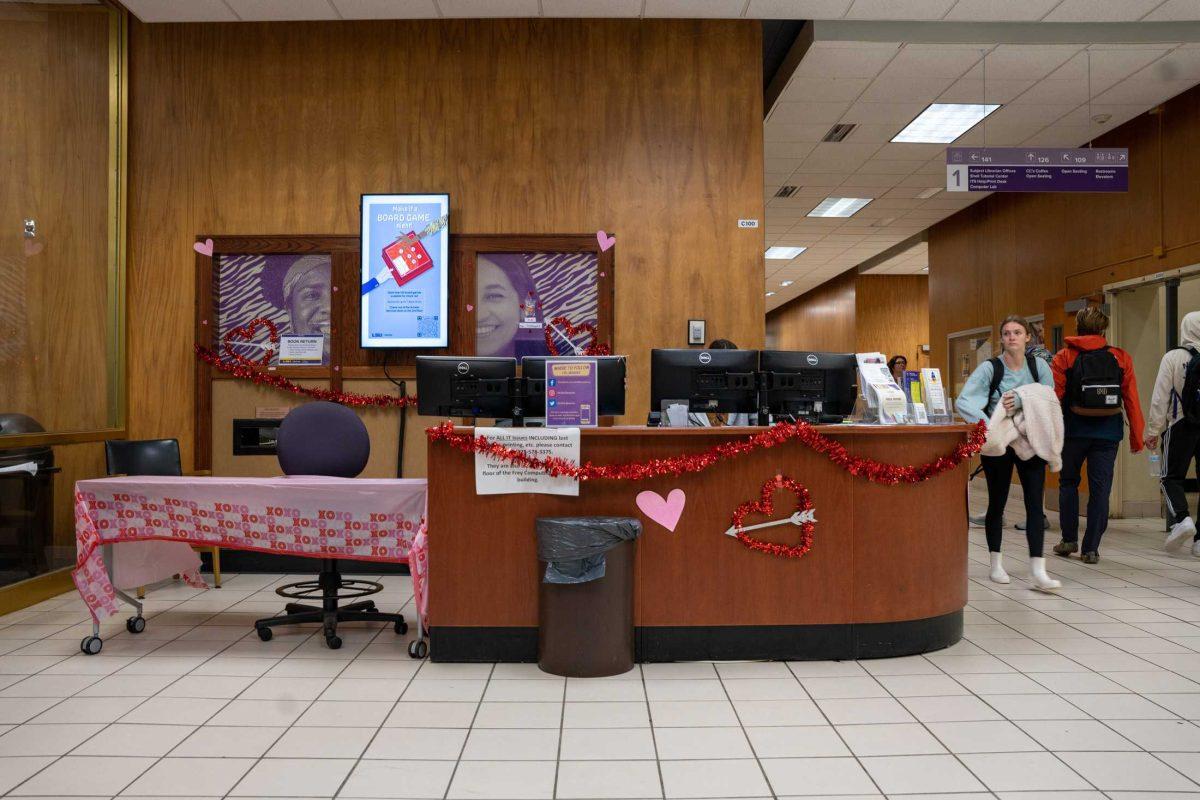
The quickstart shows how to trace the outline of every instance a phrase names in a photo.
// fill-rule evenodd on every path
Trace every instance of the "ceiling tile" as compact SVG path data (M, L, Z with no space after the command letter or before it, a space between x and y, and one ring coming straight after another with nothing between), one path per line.
M1051 74L1050 78L1081 81L1087 83L1089 54L1093 89L1105 88L1154 62L1171 50L1171 46L1144 46L1133 48L1091 48L1074 56Z
M1074 107L1088 100L1088 88L1086 80L1060 80L1048 79L1039 81L1018 97L1012 101L1011 106L1028 105L1056 105Z
M802 187L820 187L831 188L840 185L849 172L817 172L797 171L790 178L795 184Z
M862 95L858 98L860 102L903 102L918 101L927 104L932 102L953 83L953 78L941 77L922 77L902 76L896 75L890 67L874 80Z
M941 95L936 97L937 102L948 103L980 103L1003 104L1008 103L1036 84L1035 79L1011 80L995 80L989 76L985 87L983 81L978 77L960 79L952 85Z
M826 132L830 125L839 121L849 104L844 102L813 102L811 103L776 103L772 109L768 121L772 124L824 124Z
M193 21L202 22L237 21L237 15L221 0L192 0L186 4L165 0L129 0L122 4L142 22L184 22Z
M1196 80L1174 80L1170 81L1152 80L1140 80L1132 78L1120 83L1096 97L1092 103L1098 104L1154 106L1187 90L1196 84Z
M1144 21L1195 21L1200 20L1200 0L1168 0L1144 17Z
M226 0L241 20L249 21L298 20L331 20L339 18L338 11L326 0Z
M436 0L444 17L457 18L496 18L535 17L539 16L538 0Z
M936 20L942 18L953 5L955 0L855 0L846 16L847 19L879 20Z
M1163 80L1182 80L1187 79L1200 81L1200 47L1184 45L1156 61L1144 69L1143 73L1150 73L1156 78Z
M841 47L829 46L824 43L815 43L801 59L795 74L799 75L826 78L874 78L897 53L900 44L884 44L865 47Z
M877 123L859 123L847 116L843 121L856 123L856 127L845 141L857 143L876 143L882 145L890 142L909 120L881 124Z
M1021 143L1030 146L1053 147L1077 147L1083 145L1087 140L1090 134L1090 128L1086 126L1070 126L1058 124L1046 128Z
M330 0L344 19L404 19L437 18L439 14L433 0Z
M857 102L844 112L844 119L849 122L879 124L888 124L897 123L902 126L910 122L927 107L929 102L916 102L892 103L867 103Z
M882 160L924 162L945 152L945 145L936 144L887 143L876 153L875 158Z
M904 46L887 67L884 74L899 78L941 77L957 79L979 62L986 50L990 49L989 45L955 47L944 45L909 44Z
M874 157L867 161L860 167L859 171L864 173L887 174L902 176L910 175L919 165L911 160L889 160L885 157Z
M850 7L852 0L750 0L745 16L749 18L768 19L790 19L825 20L841 18Z
M644 16L648 18L672 17L693 18L739 18L745 5L745 0L646 0Z
M1045 17L1043 21L1062 22L1114 22L1138 20L1160 4L1163 0L1062 0L1064 1Z
M865 192L870 195L880 194L884 191L898 184L904 176L880 174L855 173L846 177L840 187L844 189L854 189L859 197Z
M831 125L823 124L800 124L771 121L764 125L764 139L765 143L784 142L794 142L814 144L822 139Z
M871 82L871 78L820 78L804 75L795 75L780 96L780 102L825 102L836 101L848 103L858 98Z
M1111 115L1111 119L1102 125L1093 125L1093 130L1098 131L1113 128L1146 111L1148 107L1142 104L1132 105L1116 105L1093 103L1090 108L1086 106L1082 106L1070 112L1062 117L1060 124L1086 126L1095 115L1106 114Z
M637 17L641 16L642 0L604 0L600 3L595 0L541 0L543 16L550 17L585 18L612 17Z
M1035 21L1040 19L1051 9L1058 4L1059 0L959 0L944 19L959 21Z
M810 154L816 145L810 142L766 142L764 149L767 158L803 158Z
M986 59L986 67L989 79L996 78L1009 80L1038 79L1045 77L1083 49L1083 45L1041 45L1001 44L988 53Z

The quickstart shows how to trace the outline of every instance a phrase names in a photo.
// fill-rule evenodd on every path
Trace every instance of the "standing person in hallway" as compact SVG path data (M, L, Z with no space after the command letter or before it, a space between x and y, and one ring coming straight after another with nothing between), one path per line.
M1107 527L1109 501L1118 446L1124 436L1122 409L1129 420L1131 453L1141 452L1143 445L1141 431L1144 425L1131 356L1125 350L1109 346L1104 335L1110 319L1099 307L1086 307L1076 314L1078 335L1064 339L1066 346L1053 357L1052 366L1056 392L1063 406L1065 432L1059 493L1059 508L1062 539L1054 548L1056 555L1069 556L1080 549L1078 538L1079 485L1082 465L1087 464L1089 490L1086 529L1082 545L1081 561L1090 564L1098 563L1100 541Z
M1184 487L1184 482L1191 464L1200 454L1200 398L1196 395L1200 387L1200 312L1190 312L1181 320L1179 346L1167 352L1162 358L1153 390L1149 414L1145 430L1145 444L1152 449L1158 449L1161 438L1163 470L1161 486L1167 501L1170 530L1163 545L1167 551L1177 551L1192 539L1192 555L1200 557L1200 535L1188 510Z
M1026 533L1030 558L1030 580L1038 590L1058 589L1062 584L1046 574L1043 552L1044 534L1042 506L1047 462L1036 454L1022 461L1010 446L1001 456L981 456L988 489L988 508L984 523L990 558L990 580L1005 585L1011 581L1003 566L1002 545L1003 515L1015 466L1022 487L1028 523ZM969 422L987 421L1000 404L1010 417L1021 408L1021 399L1014 390L1035 383L1053 389L1052 371L1025 350L1030 340L1029 325L1022 316L1010 315L1001 322L1002 355L980 364L969 377L955 404L956 411Z

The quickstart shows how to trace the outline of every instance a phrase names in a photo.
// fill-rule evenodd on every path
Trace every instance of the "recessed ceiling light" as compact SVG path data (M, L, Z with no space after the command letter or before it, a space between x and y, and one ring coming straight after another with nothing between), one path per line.
M827 197L806 215L810 217L839 217L843 218L852 216L872 201L873 198L851 198Z
M788 260L792 259L803 253L808 248L804 247L793 247L775 246L767 249L765 253L765 258L769 259Z
M927 199L933 196L943 190L939 187L933 187L920 192L917 196L918 199Z
M766 292L766 297L771 297L775 295L775 291L770 291Z
M787 287L793 285L794 281L790 280L786 280L781 282L781 287Z
M903 129L891 142L898 143L923 143L946 144L953 142L975 125L1000 107L996 104L976 104L934 103L929 106Z

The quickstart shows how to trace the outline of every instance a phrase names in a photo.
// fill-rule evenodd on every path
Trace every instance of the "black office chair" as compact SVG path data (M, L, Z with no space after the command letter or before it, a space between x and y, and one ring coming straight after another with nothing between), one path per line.
M319 400L292 409L280 424L277 441L277 456L283 472L288 475L316 475L347 478L357 477L366 465L370 454L369 434L360 418L348 407ZM338 601L365 597L382 592L383 584L373 581L342 578L337 559L322 559L322 568L317 580L292 583L275 589L277 594L287 599L320 601L321 606L287 602L284 615L257 620L254 626L261 640L270 641L273 626L317 622L322 623L327 646L336 650L343 644L336 631L337 623L346 621L391 622L397 634L406 634L408 627L402 615L379 612L372 600L358 601L339 607Z
M153 476L182 476L181 460L178 439L158 439L154 440L109 440L105 442L106 470L108 475ZM193 545L193 550L211 554L215 588L221 588L220 557L220 548L214 545ZM138 598L144 597L144 586L138 589Z

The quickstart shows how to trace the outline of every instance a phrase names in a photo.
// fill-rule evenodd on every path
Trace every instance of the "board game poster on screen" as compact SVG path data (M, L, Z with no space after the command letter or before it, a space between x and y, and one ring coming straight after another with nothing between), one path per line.
M414 347L444 347L448 345L449 198L447 194L368 194L361 197L361 346L366 347L393 348Z

